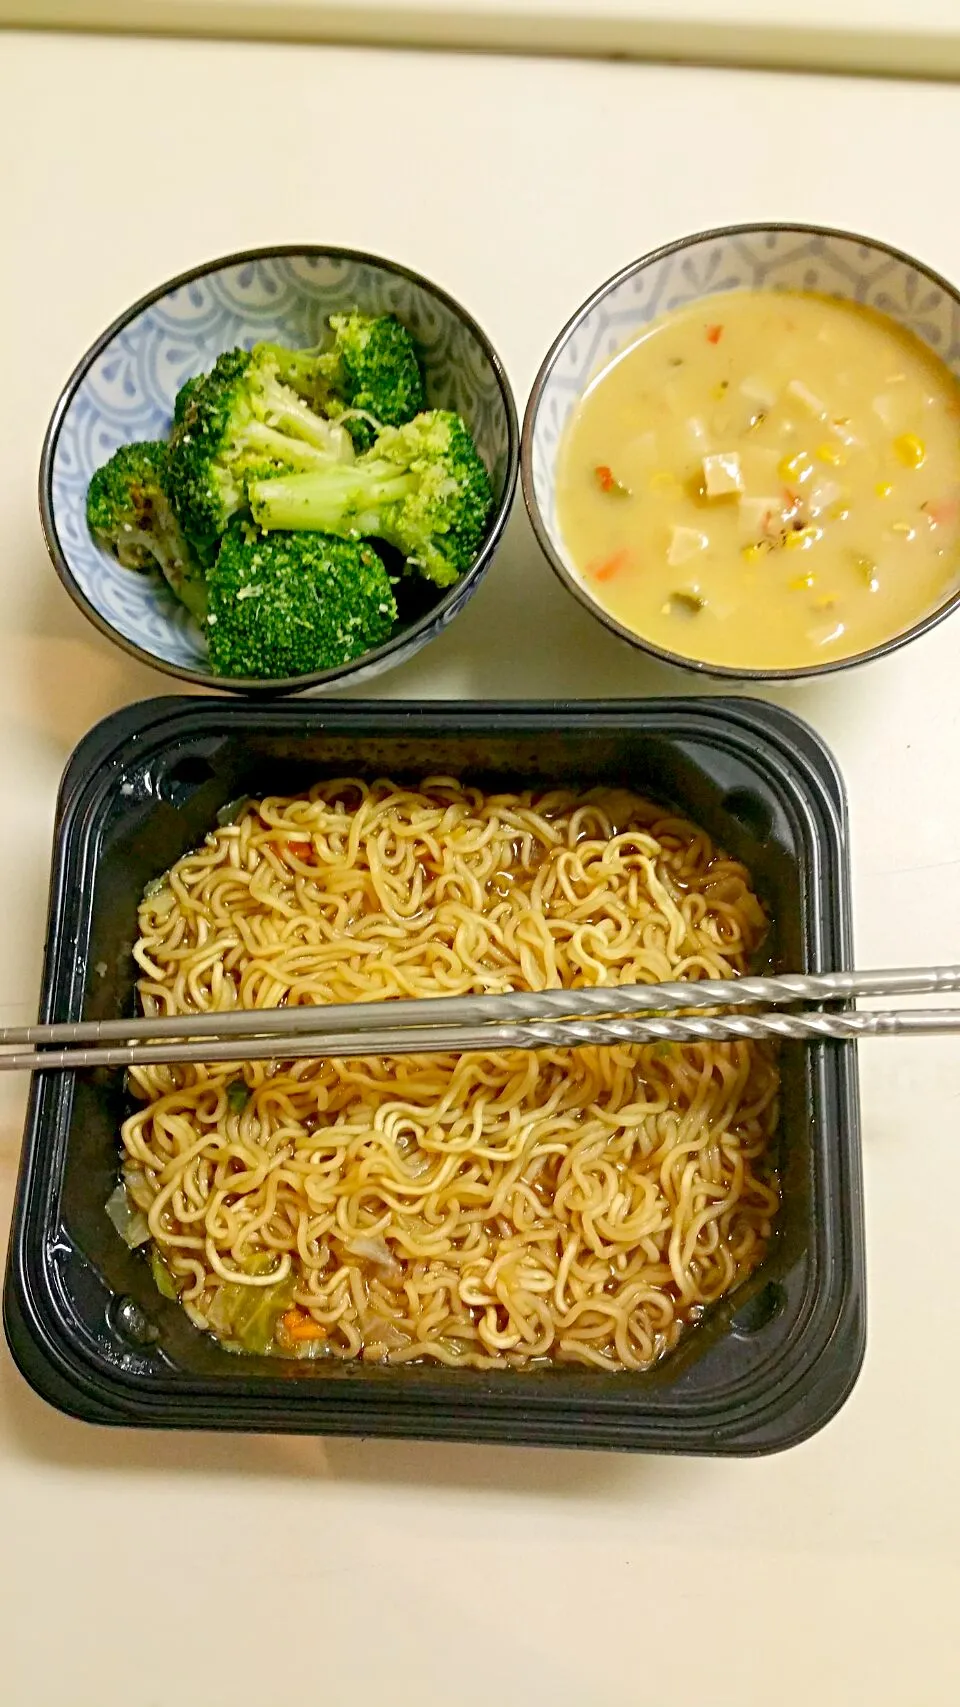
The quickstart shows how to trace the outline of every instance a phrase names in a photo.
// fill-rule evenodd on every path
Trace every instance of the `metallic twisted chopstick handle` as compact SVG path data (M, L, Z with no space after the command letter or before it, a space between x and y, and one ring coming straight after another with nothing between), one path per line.
M597 1015L620 1015L696 1007L770 1006L797 1001L825 1001L863 997L960 991L960 964L933 967L747 977L733 979L601 986L584 989L392 999L388 1002L229 1011L134 1020L73 1021L0 1029L0 1046L129 1043L134 1037L156 1039L188 1031L192 1037L217 1036L228 1030L232 1038L262 1036L281 1029L286 1037L298 1034L380 1032L386 1021L391 1028L503 1023Z
M919 1010L796 1014L774 1012L754 1015L727 1014L595 1021L553 1022L549 1024L528 1023L521 1028L487 1027L478 1037L497 1032L500 1047L574 1047L657 1042L693 1043L706 1041L779 1040L789 1041L854 1040L864 1037L903 1034L930 1034L960 1031L960 1009Z
M960 1032L960 1008L949 1009L835 1013L715 1015L536 1022L514 1025L457 1026L305 1035L262 1037L23 1051L0 1054L0 1071L196 1063L211 1064L247 1060L321 1058L547 1048L562 1048L624 1044L754 1040L854 1040L865 1037L911 1034L922 1035Z

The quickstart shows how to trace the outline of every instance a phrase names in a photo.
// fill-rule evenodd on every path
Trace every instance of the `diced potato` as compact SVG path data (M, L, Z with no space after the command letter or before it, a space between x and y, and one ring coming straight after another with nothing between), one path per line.
M709 433L705 423L700 417L689 417L685 423L685 433L691 453L702 457L709 443Z
M776 496L762 497L742 497L739 502L740 535L743 539L755 541L774 533L782 523L782 508L780 499Z
M687 383L683 380L668 380L662 385L660 394L670 413L675 417L681 415L689 405L689 389Z
M667 561L672 568L683 564L707 548L709 541L708 536L697 529L682 525L676 525L671 528L671 535L667 555Z
M739 386L739 393L749 401L757 403L760 407L767 410L773 408L777 400L777 393L770 384L755 376L748 376Z
M842 496L842 487L834 480L825 478L821 480L814 480L806 493L805 500L809 514L815 517L830 509Z
M721 453L704 457L702 461L703 478L705 494L708 498L724 497L740 493L744 488L739 455L735 453Z
M826 405L801 380L793 379L786 385L786 393L792 398L801 404L810 414L819 419L825 419L827 412Z
M898 407L897 400L888 393L882 393L873 398L872 407L874 413L888 431L895 432L899 423L901 411Z

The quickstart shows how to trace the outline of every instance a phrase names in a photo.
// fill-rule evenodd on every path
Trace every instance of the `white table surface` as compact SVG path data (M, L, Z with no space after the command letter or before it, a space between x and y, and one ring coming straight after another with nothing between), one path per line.
M415 1444L97 1431L48 1410L0 1352L0 1702L6 1707L490 1707L663 1707L708 1699L712 1707L954 1707L960 1695L958 1404L956 1237L960 1052L947 1039L864 1044L861 1065L868 1235L869 1343L861 1380L839 1417L807 1444L774 1458L733 1463ZM706 224L765 216L851 225L882 236L960 278L954 165L960 146L960 89L656 68L50 36L0 36L0 303L4 350L0 386L0 763L1 1014L9 1023L35 1013L55 788L69 750L98 717L169 685L108 646L75 611L45 558L34 501L40 438L59 387L85 346L118 311L161 278L217 253L270 242L332 241L394 255L442 282L474 311L502 351L521 403L552 333L594 283L649 246ZM960 791L957 786L958 618L872 671L772 697L806 715L833 747L847 780L852 817L857 954L862 965L960 958ZM617 644L555 584L518 512L486 585L446 637L378 687L383 696L575 697L671 691L665 676ZM6 1224L19 1148L25 1085L0 1078L0 1219Z

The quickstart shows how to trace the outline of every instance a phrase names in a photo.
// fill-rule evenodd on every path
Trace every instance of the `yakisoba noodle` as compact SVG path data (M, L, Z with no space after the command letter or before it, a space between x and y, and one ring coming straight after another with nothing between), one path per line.
M611 1369L644 1369L675 1343L684 1326L761 1261L779 1199L769 1153L777 1119L778 1077L773 1056L760 1046L738 1043L499 1052L136 1070L131 1079L143 1105L123 1125L127 1195L147 1215L156 1276L197 1322L234 1346L304 1355L501 1368L547 1359ZM414 788L349 779L321 783L305 797L254 802L177 863L139 908L143 1010L154 1014L741 974L767 927L744 868L715 850L703 832L627 793L484 793L441 776Z

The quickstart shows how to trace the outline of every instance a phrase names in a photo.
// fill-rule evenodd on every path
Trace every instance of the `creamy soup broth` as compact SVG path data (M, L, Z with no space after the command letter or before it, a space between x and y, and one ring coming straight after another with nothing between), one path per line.
M956 583L960 556L960 384L922 342L871 309L810 294L745 291L718 295L655 321L595 377L575 411L559 454L557 517L566 548L595 599L626 628L674 653L737 668L792 668L856 654L895 636L940 604Z

